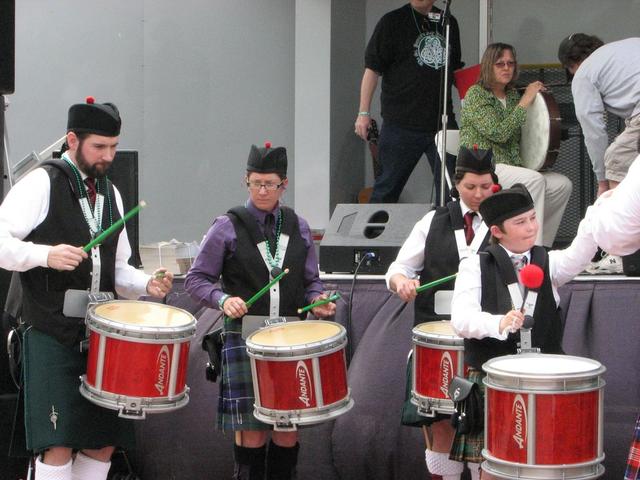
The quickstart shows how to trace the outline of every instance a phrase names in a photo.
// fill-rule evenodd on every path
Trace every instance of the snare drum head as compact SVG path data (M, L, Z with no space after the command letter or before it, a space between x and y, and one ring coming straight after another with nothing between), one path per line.
M540 354L526 354L522 355L511 355L497 358L487 361L483 367L484 370L490 373L512 375L531 378L534 377L568 377L588 375L596 373L603 368L599 361L586 358L572 356Z
M413 332L425 336L435 335L444 336L448 336L457 337L455 332L449 321L436 321L432 322L428 322L422 323L414 327Z
M194 323L194 318L187 312L177 308L157 303L140 301L112 301L99 304L92 308L92 315L113 322L129 325L134 325L142 327L181 327L190 325Z
M520 155L523 166L531 169L538 170L544 165L549 147L550 135L550 115L545 101L541 93L537 93L534 102L528 107L527 112L526 121L521 130Z
M274 347L291 347L315 343L320 343L326 340L339 336L344 329L340 325L333 322L306 320L308 321L291 322L270 326L253 333L248 337L247 342L255 346Z

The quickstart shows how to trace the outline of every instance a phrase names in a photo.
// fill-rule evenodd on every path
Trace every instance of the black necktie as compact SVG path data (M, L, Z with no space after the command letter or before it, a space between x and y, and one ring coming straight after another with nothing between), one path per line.
M96 197L96 190L95 179L88 177L84 180L86 186L87 192L91 205L93 206L95 205Z
M265 237L268 242L271 255L274 256L276 252L276 241L274 229L275 223L275 219L273 214L267 214L265 218Z

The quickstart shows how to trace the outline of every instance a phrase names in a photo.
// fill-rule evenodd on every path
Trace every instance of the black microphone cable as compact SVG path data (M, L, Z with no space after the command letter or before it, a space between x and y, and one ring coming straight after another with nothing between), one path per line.
M349 366L352 356L352 314L353 300L355 285L358 273L362 265L367 261L376 257L375 252L367 251L362 257L358 263L354 272L349 298L346 326L347 338L348 339L346 351L347 361L347 366Z

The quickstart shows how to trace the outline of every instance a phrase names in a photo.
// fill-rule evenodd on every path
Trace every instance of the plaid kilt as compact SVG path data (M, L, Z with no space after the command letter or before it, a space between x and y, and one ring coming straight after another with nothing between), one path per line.
M253 414L255 400L250 362L250 359L246 351L246 344L241 334L242 328L242 320L225 318L223 337L222 360L222 373L220 381L217 423L218 429L223 431L230 430L234 431L247 430L269 430L273 427L256 419Z
M640 479L640 414L637 419L634 435L628 457L627 466L625 473L624 480L636 480Z
M413 365L413 355L410 355L407 363L406 377L405 400L403 404L401 416L401 425L416 427L429 426L438 421L445 420L450 420L451 416L439 413L436 413L435 417L427 417L419 414L417 410L417 406L411 402L411 394L413 377L412 373Z
M472 435L463 435L456 433L452 446L449 459L457 461L466 461L475 463L479 463L484 460L481 453L484 446L484 429ZM479 389L484 402L485 387L482 381L486 375L484 372L473 369L470 369L467 379L479 385Z

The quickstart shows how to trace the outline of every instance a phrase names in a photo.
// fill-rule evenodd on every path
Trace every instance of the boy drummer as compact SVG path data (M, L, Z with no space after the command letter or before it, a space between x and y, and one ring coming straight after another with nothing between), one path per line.
M465 339L465 362L470 368L468 378L482 386L482 364L491 358L516 353L526 315L532 317L531 342L533 348L539 348L542 353L561 353L562 328L558 309L559 297L557 288L570 280L587 266L597 247L584 222L580 224L576 238L567 249L548 252L542 247L534 246L539 227L531 197L525 186L518 183L511 188L501 191L483 201L479 209L492 234L491 244L485 251L462 260L456 281L452 305L452 325L457 333ZM456 435L451 454L451 459L482 462L483 435L481 431L473 435ZM533 301L528 301L523 313L520 308L523 304L523 290L518 279L518 271L528 263L537 265L544 271L544 280ZM491 478L485 473L482 478Z

